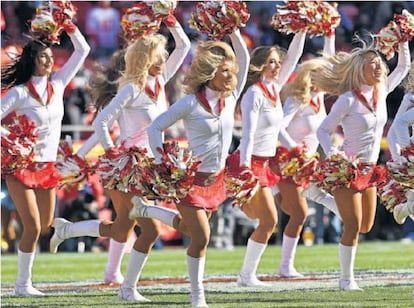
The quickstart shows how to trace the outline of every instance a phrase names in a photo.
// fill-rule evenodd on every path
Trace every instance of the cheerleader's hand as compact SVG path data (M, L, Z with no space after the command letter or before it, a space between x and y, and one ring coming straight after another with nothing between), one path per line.
M163 18L163 23L169 28L174 27L176 25L177 21L176 17L172 14L169 14L164 20Z
M71 20L67 19L66 19L64 23L63 22L62 27L64 30L65 31L70 34L74 33L77 28L77 27Z

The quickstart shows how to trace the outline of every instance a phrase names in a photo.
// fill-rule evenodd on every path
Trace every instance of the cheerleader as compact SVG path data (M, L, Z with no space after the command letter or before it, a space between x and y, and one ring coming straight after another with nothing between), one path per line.
M408 72L410 64L410 56L408 42L399 44L399 56L397 65L393 72L387 76L388 68L376 50L372 47L365 44L360 48L356 48L349 52L340 52L333 57L327 59L325 64L316 72L311 75L317 88L330 94L339 96L328 115L317 130L317 135L325 154L330 157L342 150L350 158L358 158L362 167L354 181L347 187L341 187L334 190L334 195L343 223L343 232L339 246L339 255L341 270L339 285L340 290L349 291L361 291L355 280L354 273L354 264L359 234L369 232L374 222L377 201L376 194L375 165L379 155L381 140L384 126L387 120L386 96L398 86ZM339 125L343 128L344 140L342 146L338 149L332 142L332 136Z
M165 85L179 69L190 48L190 42L179 23L170 16L168 26L175 40L176 47L169 57L166 48L167 39L159 34L143 37L133 42L126 48L124 58L125 69L118 81L118 91L105 107L104 103L108 100L106 96L108 83L101 83L96 79L95 86L99 93L96 109L100 111L93 122L95 132L78 152L78 156L84 157L99 140L107 154L117 155L117 149L111 137L110 130L114 122L118 122L120 129L119 142L125 142L126 148L134 146L145 148L152 157L146 129L159 114L167 110L167 102L165 92ZM132 207L131 198L135 195L131 192L114 189L109 189L108 193L114 205L116 216L115 221L90 220L72 223L62 218L56 218L54 222L55 231L50 243L51 252L56 252L59 244L65 239L80 236L111 237L108 262L105 274L105 282L122 283L118 294L121 300L144 302L150 301L136 291L136 285L153 245L160 234L160 221L144 218L138 218L137 222L142 232L136 241L130 255L125 280L121 274L120 269L127 239L132 232L135 225L135 220L130 220L128 216L129 212ZM166 224L173 227L178 225L179 218L176 211L166 210L162 220Z
M281 145L291 150L291 149L304 143L307 147L308 153L316 153L319 143L316 134L316 130L326 116L326 112L324 102L324 93L319 91L313 85L311 77L311 72L317 72L319 67L319 59L315 58L302 63L297 70L295 78L292 83L287 84L282 91L283 95L288 98L284 101L283 111L284 115L283 125L287 134L280 134ZM303 277L303 275L297 272L294 266L294 261L296 249L301 231L304 223L307 217L308 207L305 197L312 199L319 203L323 202L328 207L335 212L337 212L336 205L332 196L324 193L317 188L314 184L309 188L298 185L289 177L282 177L278 185L282 199L280 205L282 210L289 216L289 220L284 230L282 244L281 259L279 269L279 276L288 278ZM333 55L335 52L335 40L334 31L325 35L324 55ZM305 196L302 195L305 189Z
M414 63L412 63L408 81L405 87L406 91L393 123L391 126L387 136L387 141L393 160L397 162L400 161L404 162L404 158L400 156L400 150L405 147L409 146L410 142L409 128L411 125L411 132L414 128ZM409 189L407 193L407 202L395 206L393 210L393 216L397 223L402 224L404 223L407 216L414 214L414 190ZM411 143L414 143L413 137L411 135Z
M277 223L277 211L273 197L271 187L275 185L279 179L269 168L269 159L275 155L276 145L283 118L283 110L279 95L280 88L285 84L295 68L302 54L306 36L305 31L295 35L286 54L277 46L260 46L252 51L246 90L241 101L242 123L242 136L239 148L235 155L240 155L239 167L251 169L260 182L260 189L248 204L242 206L243 212L250 218L259 220L259 224L251 235L248 241L244 261L237 282L239 286L263 286L267 285L256 278L256 271L262 255Z
M162 132L179 120L183 120L188 139L189 149L200 163L192 191L176 205L182 216L182 222L186 227L191 240L187 250L187 264L190 281L191 295L190 300L192 307L207 307L204 291L203 280L206 257L206 251L210 236L209 219L211 215L226 198L226 194L224 182L224 168L232 138L236 102L246 81L249 59L247 48L238 29L229 36L235 53L228 44L220 41L209 41L199 44L184 81L186 88L187 95L172 105L170 109L159 116L148 129L149 141L157 162L161 161L160 154L155 152L158 147L162 148ZM161 214L150 211L151 207L145 204L140 198L133 197L134 208L131 212L132 216L141 216L159 218Z
M47 234L52 223L55 207L56 193L59 177L54 167L60 138L62 120L64 111L63 98L64 89L69 83L81 67L90 50L85 38L74 24L68 20L62 26L69 36L74 47L74 51L69 59L60 70L53 73L54 59L50 45L39 40L32 40L25 45L21 54L11 65L4 68L1 75L2 85L2 90L10 89L8 93L3 97L1 105L1 119L14 111L18 115L25 115L36 124L38 136L35 148L35 161L26 169L17 171L5 178L9 193L15 205L22 222L23 230L18 250L18 270L15 291L16 295L27 296L41 296L45 294L33 287L31 278L36 246L40 234ZM2 136L11 133L2 127Z

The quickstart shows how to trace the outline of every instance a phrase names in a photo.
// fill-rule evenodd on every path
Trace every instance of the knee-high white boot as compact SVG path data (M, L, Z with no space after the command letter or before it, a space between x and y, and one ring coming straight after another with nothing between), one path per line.
M205 298L203 282L204 273L206 257L195 258L187 255L187 264L188 272L190 280L191 291L190 300L192 307L208 307Z
M41 296L45 295L45 294L36 289L32 285L31 277L32 275L32 269L35 256L35 252L31 252L27 253L18 250L18 270L17 277L15 285L15 294L22 296Z
M331 194L325 192L317 187L315 184L311 183L308 188L303 191L302 196L311 200L326 207L336 215L337 215L340 220L342 220L334 198Z
M139 293L136 288L138 281L148 258L148 254L143 253L139 252L134 249L132 249L129 260L125 277L124 281L121 286L118 294L119 298L125 300L129 301L144 302L150 302L150 300L146 298Z
M257 286L267 286L269 285L257 279L256 274L257 269L262 255L267 246L267 244L257 242L253 240L249 239L247 244L245 257L244 260L243 265L238 277L237 284L240 286L254 287Z
M362 289L358 287L357 283L355 282L354 273L354 264L357 248L357 246L346 246L339 243L339 258L340 262L341 270L339 285L340 290L345 291L361 291Z
M121 273L121 266L123 257L125 253L126 242L119 242L111 238L109 243L108 258L104 278L105 283L110 284L121 284L123 281L123 276Z
M283 238L281 255L281 259L279 269L279 276L287 278L297 278L304 276L295 270L294 266L294 261L295 257L296 249L299 239L299 237L295 238L290 237L283 233Z
M134 221L136 218L143 217L157 219L170 227L174 228L173 222L178 212L164 207L156 206L151 205L147 203L141 198L135 195L131 200L133 207L129 213L129 218Z
M87 220L73 223L65 219L61 218L55 218L54 221L53 226L55 230L53 235L50 241L50 253L56 253L59 245L66 239L76 237L87 236L96 237L100 237L99 230L100 220Z

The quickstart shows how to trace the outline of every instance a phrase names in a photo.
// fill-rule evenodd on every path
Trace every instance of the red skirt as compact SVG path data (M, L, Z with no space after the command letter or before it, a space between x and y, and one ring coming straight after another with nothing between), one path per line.
M37 188L48 189L58 187L61 177L55 168L54 162L34 162L28 166L28 168L20 170L14 172L13 175L16 178L22 183L30 188Z
M203 209L207 211L216 211L220 205L226 200L226 191L224 181L224 170L215 175L206 173L196 173L194 180L192 189L180 203L184 205Z
M384 167L375 165L376 164L360 163L356 171L354 179L351 182L351 188L356 190L361 191L367 188L376 186L385 180L386 176L386 170Z

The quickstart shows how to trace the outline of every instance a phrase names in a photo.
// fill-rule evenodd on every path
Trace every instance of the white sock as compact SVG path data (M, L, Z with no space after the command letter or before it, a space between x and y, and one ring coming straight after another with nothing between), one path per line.
M125 253L126 242L121 243L111 238L109 244L108 259L106 267L106 273L114 273L121 272L121 269L122 259Z
M321 204L327 208L337 216L342 221L336 202L333 196L330 194L318 188L315 184L311 183L309 187L305 190L303 191L302 196L311 200L319 204Z
M32 284L31 278L32 274L32 268L35 256L35 252L31 252L27 253L23 252L18 249L18 270L16 282L16 285L21 286L31 286Z
M347 280L353 280L354 278L354 264L357 248L357 246L348 246L342 245L340 242L339 247L339 257L341 270L340 279Z
M174 219L178 213L178 211L174 211L174 210L158 206L155 206L147 204L146 210L145 217L158 219L158 220L171 227L174 228L173 224L174 220Z
M148 258L148 254L146 254L139 252L134 249L132 249L130 255L127 267L126 275L125 276L122 285L123 286L131 288L135 288L138 282L139 278Z
M70 224L65 227L66 228L65 233L65 238L79 237L83 236L100 237L99 228L100 223L101 225L101 220L84 220L86 221L75 222Z
M191 288L191 293L194 294L200 293L204 293L203 281L205 265L206 257L195 258L187 255L187 265Z
M280 268L287 269L293 269L294 267L294 261L296 250L297 245L300 237L294 238L288 236L284 233L283 235L282 248L280 266Z
M240 275L244 277L251 277L256 275L256 272L262 255L264 251L267 246L267 244L257 242L249 238L246 249L246 252L242 268L240 272Z

